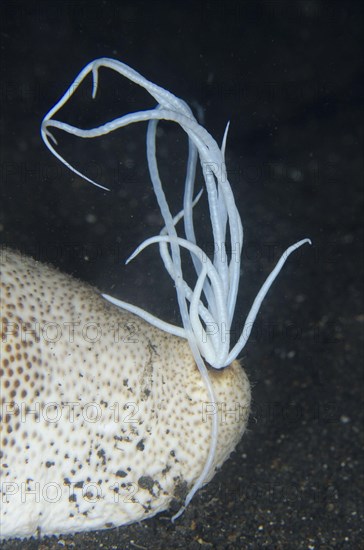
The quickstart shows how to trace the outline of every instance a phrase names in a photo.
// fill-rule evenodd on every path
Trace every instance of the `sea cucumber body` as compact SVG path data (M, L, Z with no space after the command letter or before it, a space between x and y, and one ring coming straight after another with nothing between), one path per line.
M2 255L1 280L1 322L2 332L1 355L1 538L71 533L81 531L107 528L142 520L174 505L179 505L201 472L209 450L212 414L219 414L220 422L218 444L214 465L209 474L209 480L235 447L245 429L250 405L250 387L244 371L237 361L224 370L210 372L219 405L209 403L207 392L186 341L163 332L106 302L95 289L49 266L10 250L3 250Z

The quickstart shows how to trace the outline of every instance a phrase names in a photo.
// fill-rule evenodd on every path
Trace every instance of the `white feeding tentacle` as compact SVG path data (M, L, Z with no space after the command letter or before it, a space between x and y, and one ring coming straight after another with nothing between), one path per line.
M101 294L105 299L111 303L136 315L137 315L149 323L164 331L179 337L186 339L187 337L185 330L182 328L163 321L162 320L147 312L145 310L127 302L117 299L107 294Z
M246 343L249 337L255 320L260 308L262 302L268 291L281 270L289 255L301 246L306 243L311 245L312 243L310 239L306 238L289 247L282 255L273 270L267 278L257 295L249 312L239 339L227 358L226 364L230 363L240 354Z
M184 203L183 213L186 238L188 241L196 244L196 240L193 222L193 208L194 204L192 199L193 197L196 169L196 164L198 156L196 147L189 136L188 140L189 144L189 151L188 155L186 177L185 182ZM158 172L155 150L156 148L156 131L158 121L151 120L149 124L148 129L147 150L148 158L148 162L153 165L151 176L152 178L152 172ZM213 315L216 315L216 310L213 293L207 280L204 284L204 292L210 310ZM161 245L160 249L160 253L165 265L166 269L170 271L167 264L166 257L166 253L167 247ZM191 254L192 260L197 276L199 275L201 267L193 254ZM167 232L166 227L160 233ZM172 257L170 261L172 264Z

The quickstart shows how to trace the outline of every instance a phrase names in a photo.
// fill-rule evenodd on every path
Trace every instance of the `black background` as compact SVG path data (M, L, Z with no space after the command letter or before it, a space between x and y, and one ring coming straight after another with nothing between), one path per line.
M362 393L363 371L362 329L364 320L362 293L363 258L362 243L362 120L361 87L363 14L360 2L293 1L179 2L42 1L1 3L1 184L0 225L2 242L26 252L168 320L179 322L173 290L154 247L126 268L122 262L143 239L160 231L161 221L145 168L145 126L131 127L108 139L85 142L59 135L60 146L65 155L112 190L104 193L72 175L45 149L38 132L42 118L87 63L96 57L113 57L125 62L154 82L170 90L204 114L204 126L220 143L227 120L231 121L227 151L229 177L244 224L246 243L243 255L242 289L237 308L236 330L240 329L250 303L281 251L300 238L309 237L314 241L291 258L268 295L242 359L253 387L253 406L248 433L211 483L198 493L184 515L172 525L168 511L140 524L107 531L61 537L66 548L246 548L303 549L360 548L363 481ZM90 101L90 80L61 117L87 126L119 114L152 105L149 98L103 70L97 100ZM179 209L186 149L185 140L173 125L163 125L161 131L161 160L166 189L174 212ZM57 537L40 541L6 542L2 548L60 548ZM208 224L205 210L201 207L199 228L203 239Z

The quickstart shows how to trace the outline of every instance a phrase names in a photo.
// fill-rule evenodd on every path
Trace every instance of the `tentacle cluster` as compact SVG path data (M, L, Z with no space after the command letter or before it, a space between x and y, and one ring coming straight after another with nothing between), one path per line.
M160 234L143 242L128 260L132 259L150 244L158 243L161 257L165 267L175 284L182 322L182 328L165 322L142 309L104 294L111 302L138 315L160 329L187 339L212 401L216 401L204 360L217 369L227 366L240 354L248 339L262 301L290 254L304 243L310 243L310 239L304 239L289 247L284 253L258 293L248 314L240 336L235 345L230 349L229 331L233 321L239 285L241 255L243 244L243 229L241 220L227 176L224 158L228 126L221 147L197 121L186 103L166 90L149 81L128 66L116 60L101 58L90 63L83 69L62 97L43 119L41 130L42 138L52 153L71 170L94 185L105 188L70 165L55 149L57 143L51 132L51 128L56 128L82 138L92 138L102 136L133 123L148 121L146 141L148 166L154 190L165 225ZM54 119L55 115L76 91L85 78L91 73L93 78L92 97L96 96L98 85L99 70L103 67L111 69L148 91L158 104L154 109L135 112L122 116L93 129L82 129ZM189 152L187 161L183 209L173 217L166 199L159 173L156 154L156 133L159 120L172 121L180 125L188 137ZM206 187L214 245L213 259L209 258L196 241L194 226L193 208L201 194L194 199L195 173L199 159ZM213 460L218 432L218 414L213 419L211 446L204 469L186 499L186 506L206 478ZM191 256L197 281L192 289L184 278L180 251L181 247L187 249ZM184 223L184 237L177 233L177 224L182 218ZM230 241L230 246L226 247L227 237Z

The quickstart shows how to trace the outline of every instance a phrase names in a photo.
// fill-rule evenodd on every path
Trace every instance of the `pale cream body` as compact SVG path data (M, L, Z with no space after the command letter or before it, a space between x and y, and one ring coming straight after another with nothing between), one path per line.
M209 404L208 394L186 341L158 330L137 317L106 302L95 289L48 266L6 249L2 254L1 285L1 324L3 332L1 347L1 413L1 537L26 537L34 535L61 534L112 527L144 519L170 507L173 502L179 506L203 469L210 448L212 416L217 410L215 404ZM227 369L209 371L219 406L219 432L214 464L206 481L212 478L217 468L228 458L245 430L250 404L250 388L245 372L235 360Z

